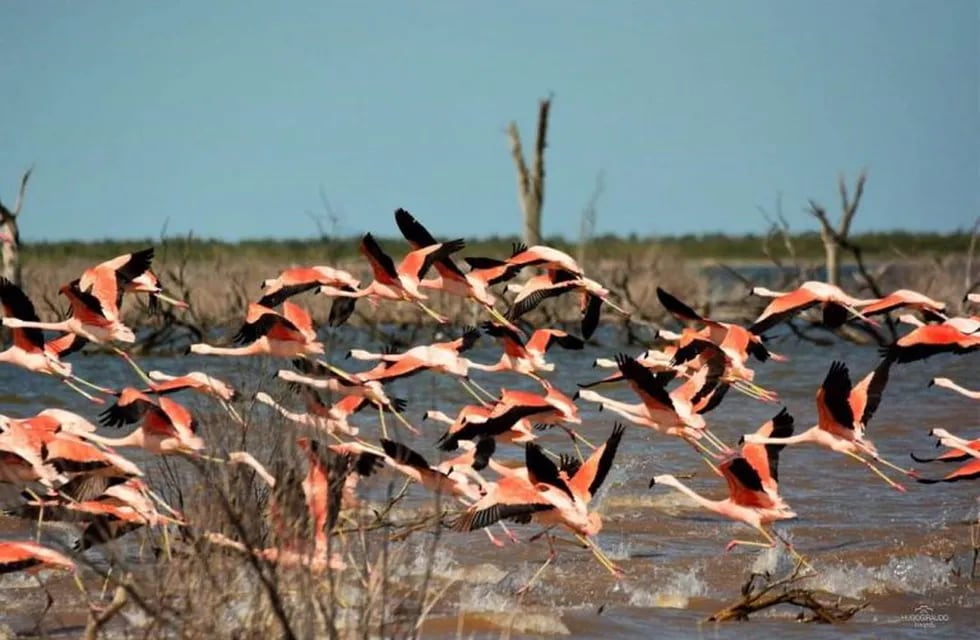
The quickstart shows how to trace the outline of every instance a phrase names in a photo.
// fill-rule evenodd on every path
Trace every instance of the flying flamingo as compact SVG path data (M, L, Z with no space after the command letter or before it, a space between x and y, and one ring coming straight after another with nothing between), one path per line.
M386 254L371 234L367 233L361 238L360 251L370 262L375 279L366 287L353 292L339 289L335 287L321 287L320 291L332 296L354 298L367 297L371 300L409 301L417 305L440 323L447 323L448 319L438 314L423 303L428 297L420 291L421 280L433 264L464 248L465 244L462 239L431 245L408 253L396 269L393 259Z
M820 305L822 309L822 324L829 329L838 328L847 321L849 313L874 326L879 325L857 309L879 301L871 299L860 299L850 296L838 287L830 284L817 281L806 281L798 288L789 292L776 292L763 287L754 287L751 292L754 295L775 298L764 310L749 329L753 333L760 334L799 313L816 305Z
M423 416L423 420L432 419L448 425L447 433L451 436L469 425L469 430L465 433L467 437L459 439L467 441L472 437L468 434L493 429L493 423L488 427L481 427L477 425L487 422L495 408L490 405L465 405L459 411L455 419L448 416L444 412L433 410L427 411ZM534 433L530 421L521 417L499 434L493 433L491 439L498 438L502 441L518 444L533 440L537 437ZM498 416L499 422L503 423L508 419L502 416Z
M930 435L938 438L937 446L946 446L948 451L934 458L920 458L914 454L910 454L912 458L918 462L966 462L953 471L938 479L923 478L916 473L914 477L919 483L930 484L942 482L953 482L964 480L980 478L980 439L969 441L955 436L943 429L934 429L930 431Z
M980 391L969 390L957 384L948 378L942 377L937 377L930 380L929 386L936 386L948 389L974 400L980 400Z
M370 404L370 400L363 396L350 395L329 406L324 403L315 389L304 386L299 390L303 397L307 412L301 413L291 411L277 402L265 392L258 392L254 399L270 407L286 419L301 425L324 431L329 434L338 433L353 436L358 434L358 428L348 423L348 418L361 410ZM395 397L390 411L402 412L406 404L404 400Z
M742 381L739 386L759 397L771 396L771 392L756 386L751 381L752 376L746 364L750 355L762 363L770 359L777 361L786 361L785 357L770 351L764 344L761 332L752 328L746 329L740 325L712 320L702 316L673 295L658 287L656 293L664 308L682 322L703 324L704 328L695 335L709 341L719 347L731 360L733 369ZM680 335L679 341L684 342L691 334L685 332Z
M522 285L512 284L508 285L508 290L516 291L517 295L505 317L512 323L541 304L544 300L571 292L580 292L580 306L583 317L581 331L586 339L590 338L597 327L602 303L607 304L625 317L630 317L629 313L610 300L610 292L599 283L582 275L562 269L549 269L546 273L529 279Z
M65 320L54 322L28 321L13 317L3 317L3 324L13 329L39 329L72 333L91 342L102 344L113 342L134 343L135 333L121 321L116 303L116 282L113 274L104 272L98 278L91 292L81 292L77 279L61 287L59 291L68 298L70 305L70 316ZM145 373L125 351L114 346L113 350L127 361L142 378L148 381Z
M927 320L942 321L946 319L945 314L946 306L944 302L934 300L916 291L905 289L899 289L884 297L865 306L861 310L863 315L870 316L889 313L898 309L907 307L919 310Z
M732 454L718 465L728 485L729 497L719 500L713 500L701 495L682 483L673 474L658 475L651 479L650 486L663 485L674 488L687 496L701 507L727 518L744 523L761 533L766 543L734 539L727 544L726 551L738 545L772 547L776 544L775 538L764 526L779 520L796 518L796 514L780 499L773 499L772 490L777 483L772 473L775 454L767 450L749 457L744 452Z
M581 424L581 419L573 400L549 383L545 383L546 394L542 396L531 392L514 390L502 390L499 399L487 418L478 418L479 421L467 422L462 428L453 432L448 431L441 436L438 443L439 448L445 451L455 450L461 440L474 440L481 436L497 436L511 431L520 420L525 419L533 423L548 425L562 425L566 422ZM575 440L582 440L580 436L569 430L569 435Z
M311 361L298 358L291 361L299 371L282 369L277 372L278 377L294 385L304 385L338 394L346 397L351 395L366 398L377 407L383 435L387 436L387 429L384 417L385 411L391 412L411 432L418 435L418 430L407 421L397 407L397 402L389 397L384 390L382 383L377 380L365 378L363 374L350 374L328 363L317 360ZM382 363L372 371L376 373L387 367L389 363Z
M312 266L308 267L295 267L284 270L275 278L267 279L262 282L261 287L264 293L257 303L268 308L274 308L292 296L324 286L340 288L346 287L351 291L356 290L360 285L360 281L347 271L327 266Z
M553 372L556 365L545 361L545 354L551 347L557 345L568 350L581 350L584 346L583 340L564 331L556 329L537 329L525 343L518 333L509 327L491 322L486 322L481 326L485 333L498 339L502 345L504 352L497 364L487 365L470 362L470 368L489 372L512 371L538 378L536 371Z
M123 293L149 293L151 309L155 307L159 301L163 301L177 308L188 308L187 303L165 295L157 277L150 269L154 254L154 248L149 248L112 258L84 271L79 280L79 290L93 293L104 286L108 277L114 277L116 284L114 289L116 310L121 309ZM97 298L101 295L96 293Z
M233 356L271 355L277 357L290 357L320 354L324 352L322 343L316 340L316 335L310 315L299 306L287 301L283 305L282 314L255 303L249 304L245 322L234 337L233 342L243 345L235 347L216 347L201 342L190 346L191 353L207 355Z
M617 424L605 443L596 448L586 461L560 470L535 443L525 444L526 479L515 474L503 477L452 526L456 531L472 531L505 519L527 522L534 521L546 527L544 532L549 544L549 557L521 591L526 591L556 556L549 529L560 525L572 531L579 540L588 547L603 566L618 577L623 572L605 556L592 539L601 530L602 522L598 513L589 510L589 503L599 490L610 470L625 429L622 425Z
M89 440L112 447L122 447L142 448L151 453L158 454L186 453L195 454L204 448L204 442L197 434L197 422L185 407L165 397L160 397L156 401L135 388L124 388L116 403L100 414L100 421L103 425L116 427L141 421L141 426L126 436L119 438L111 438L92 433L78 434Z
M896 490L905 491L904 487L890 479L875 466L871 460L884 464L907 475L908 471L890 463L879 457L873 443L865 437L864 430L879 405L888 379L891 362L885 359L854 388L851 382L847 366L842 362L833 362L816 396L818 415L818 424L800 434L789 437L763 437L756 434L744 435L744 442L759 444L789 444L812 443L846 455L863 464Z
M320 456L320 443L306 438L297 438L297 445L306 454L308 470L299 487L303 495L304 509L302 514L297 514L303 522L296 526L285 512L293 503L297 488L288 475L282 482L268 472L256 459L246 452L237 452L228 458L230 462L247 464L274 490L269 499L269 513L274 529L281 540L279 547L255 548L215 532L206 532L205 537L210 543L250 555L283 568L303 568L316 575L326 571L343 570L346 566L338 553L329 554L328 529L332 527L331 506L332 471L337 472L334 467L328 468ZM311 533L313 545L311 549L306 533Z
M26 570L36 576L37 571L45 567L64 570L72 574L75 584L83 596L87 598L87 593L77 573L77 567L74 561L63 554L33 541L0 541L0 574L14 573ZM48 602L44 612L54 603L49 593Z
M361 282L347 271L327 266L313 266L309 267L297 267L286 269L275 278L264 280L261 285L265 293L257 303L268 308L274 308L289 298L307 291L323 287L351 292L356 291ZM328 319L328 326L338 326L344 324L354 311L355 300L350 298L335 298L331 306Z
M432 265L438 273L437 277L420 280L420 288L442 291L450 295L471 299L479 303L499 322L507 322L495 308L496 298L489 290L493 278L481 277L480 271L463 272L449 255L435 261ZM405 209L400 208L395 211L396 224L414 252L439 244L427 229Z
M22 485L31 482L40 482L48 487L60 486L69 480L66 476L44 461L42 443L31 433L16 421L12 421L5 417L0 417L0 482Z
M939 324L922 325L899 338L891 344L881 348L882 355L899 363L906 363L924 359L942 353L949 353L960 355L980 349L980 325L974 327L970 319L953 318Z
M93 402L102 403L102 399L93 396L77 387L73 382L78 382L103 393L112 394L112 390L104 388L84 380L73 374L71 364L61 360L84 347L88 340L72 333L67 333L58 338L45 342L42 329L33 328L13 328L11 331L13 340L11 346L0 353L0 362L5 362L31 371L56 376L74 390ZM6 318L13 318L29 322L39 322L39 318L31 301L20 288L5 278L0 278L0 301Z

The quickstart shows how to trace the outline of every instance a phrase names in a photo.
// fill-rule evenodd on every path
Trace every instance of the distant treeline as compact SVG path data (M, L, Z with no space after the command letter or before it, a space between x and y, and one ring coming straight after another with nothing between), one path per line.
M254 239L236 242L181 236L162 239L37 242L24 242L21 255L26 262L70 258L103 259L152 244L157 247L158 256L174 259L181 257L194 261L261 258L287 259L291 262L312 264L351 258L357 255L358 238ZM763 248L765 237L755 234L736 236L715 233L643 238L633 235L622 237L611 235L597 236L589 241L587 250L589 259L615 258L630 255L641 257L653 248L659 248L685 259L766 260ZM894 258L966 252L972 238L969 232L937 233L919 233L892 231L852 235L851 240L862 248L867 257ZM484 255L490 257L504 257L510 253L512 243L519 241L517 236L495 237L469 240L463 255ZM823 246L817 231L792 235L792 245L800 260L823 259ZM406 251L406 243L400 237L378 239L397 258ZM544 242L575 255L579 243L552 236ZM768 241L769 250L780 258L788 254L782 237L775 236Z

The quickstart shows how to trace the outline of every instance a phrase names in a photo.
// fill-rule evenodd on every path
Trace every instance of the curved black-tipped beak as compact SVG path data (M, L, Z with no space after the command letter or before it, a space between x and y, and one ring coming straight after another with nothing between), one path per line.
M344 358L346 359L350 359L352 356L352 351L348 351L345 355Z
M737 443L738 446L742 446L745 442L744 434L742 437L741 435Z
M648 486L648 488L652 488L656 483L655 477L654 477L650 479Z
M573 402L574 400L579 400L580 395L579 391L576 390L572 397Z
M934 386L935 382L934 379L930 379L927 385L927 388L930 387Z

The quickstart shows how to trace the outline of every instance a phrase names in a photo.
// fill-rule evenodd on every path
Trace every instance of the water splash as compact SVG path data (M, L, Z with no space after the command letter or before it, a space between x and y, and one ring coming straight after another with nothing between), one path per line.
M707 585L703 579L703 566L699 565L687 571L668 573L662 582L661 588L655 591L636 589L631 592L629 602L631 606L647 608L687 608L691 597L704 596L707 592Z
M818 588L847 597L858 598L865 594L904 593L925 594L935 589L949 587L951 583L951 573L948 564L938 559L927 556L912 556L908 557L890 559L887 565L876 567L868 567L860 563L847 566L839 566L821 570L819 574L809 579L811 587Z

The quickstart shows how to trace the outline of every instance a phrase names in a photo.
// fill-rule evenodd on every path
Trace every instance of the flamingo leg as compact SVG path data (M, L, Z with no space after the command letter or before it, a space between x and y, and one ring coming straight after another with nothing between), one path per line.
M606 297L601 300L611 308L618 312L625 317L630 318L631 314L613 302L607 297Z
M542 533L546 538L549 548L549 555L546 560L532 576L527 583L516 592L518 595L522 596L527 593L539 577L544 571L554 560L557 554L552 541L550 533L546 530Z
M388 435L385 418L384 417L384 410L382 406L378 405L379 420L382 432L382 436L386 439L388 439Z
M70 378L62 378L62 382L67 386L91 402L98 404L104 404L105 401L101 398L96 397L83 390L72 382Z
M593 450L594 450L598 447L583 436L573 429L562 424L563 425L559 425L569 436L573 443L580 458L584 459L578 446L578 442L580 441Z
M110 564L107 570L102 586L100 590L99 600L104 600L106 592L107 591L111 576L114 567Z
M487 390L478 383L472 380L469 380L469 384L482 393L492 402L496 402L497 398L496 396Z
M719 451L724 454L730 452L731 449L708 429L704 428L702 431L708 441L714 445Z
M845 454L868 467L873 472L893 488L901 492L906 492L905 487L889 478L873 464L864 458L854 453L845 450Z
M593 554L599 562L617 578L622 577L624 571L614 563L608 557L598 546L595 541L585 536L579 534L575 534L577 539L585 545Z
M495 537L490 530L485 528L483 530L487 535L491 543L495 546L499 547L503 547L504 543Z
M796 551L795 547L781 536L773 529L772 536L773 536L781 541L801 565L815 572L815 570L811 564L806 560L806 558ZM760 527L760 531L762 531L764 535L771 540L772 538L764 528Z
M416 301L417 306L418 306L428 315L434 319L440 324L444 324L448 323L448 319L432 309L420 301Z
M485 400L478 395L463 378L457 378L460 384L481 406L485 406L486 404Z
M888 467L905 475L914 476L915 475L914 471L907 469L901 467L885 459L875 455L874 460L879 463L883 464Z
M401 412L396 411L392 410L392 412L397 419L414 435L421 435L421 432L416 428L405 418Z
M130 364L140 377L148 386L152 386L153 382L144 371L133 359L127 352L118 347L111 347L114 351Z
M109 395L113 395L116 393L114 390L98 385L78 376L73 373L68 377L74 382L88 387L96 391Z
M716 455L706 447L698 441L692 438L685 438L685 440L691 444L699 454L705 462L717 475L721 476L722 474L712 460Z

